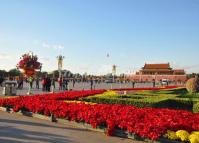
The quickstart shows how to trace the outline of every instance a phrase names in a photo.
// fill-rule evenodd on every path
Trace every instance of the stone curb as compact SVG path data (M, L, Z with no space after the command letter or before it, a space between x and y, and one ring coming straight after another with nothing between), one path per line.
M65 125L69 124L74 127L84 128L85 129L94 131L99 132L100 132L104 133L105 131L105 129L101 128L102 129L98 128L93 128L90 124L84 123L79 123L74 121L70 121L63 119L56 119L57 121L57 123L63 124L67 124Z
M83 128L89 130L104 133L106 132L106 128L100 127L97 128L93 128L90 124L72 121L67 120L65 119L55 118L54 115L48 116L47 116L40 114L34 113L27 111L20 110L19 112L14 112L12 108L10 108L0 107L0 111L2 111L10 113L14 113L20 115L31 117L32 117L48 121L52 122L56 122L57 123L69 125L73 127ZM155 141L151 140L147 138L142 138L134 134L130 134L127 132L122 130L116 129L114 132L114 136L125 138L128 138L134 140L147 142L152 143L180 143L182 142L169 140L165 138L160 138L159 140Z

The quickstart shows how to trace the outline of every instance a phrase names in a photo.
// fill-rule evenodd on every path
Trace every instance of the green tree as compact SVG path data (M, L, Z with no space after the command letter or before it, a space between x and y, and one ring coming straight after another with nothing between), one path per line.
M58 70L54 70L53 73L54 78L58 78L59 76L59 71Z
M20 76L21 74L21 73L18 69L14 68L15 69L12 69L8 71L8 75L12 77L16 76Z
M4 70L0 70L0 76L4 76L3 77L7 76L7 72Z
M36 77L40 77L38 78L42 77L42 72L41 71L37 71L36 73Z

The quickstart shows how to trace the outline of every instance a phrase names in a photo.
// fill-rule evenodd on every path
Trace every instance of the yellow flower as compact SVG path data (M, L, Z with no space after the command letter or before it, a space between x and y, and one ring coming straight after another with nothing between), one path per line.
M70 103L80 103L89 104L93 105L97 103L88 102L82 101L70 100L66 100L63 102Z
M199 135L199 131L195 131L191 132L191 134L195 134Z
M199 134L191 134L189 137L189 139L190 143L199 143Z
M110 91L107 91L102 94L97 94L93 96L102 97L113 96L118 95L116 91L108 90ZM92 97L92 96L91 95L91 97Z
M117 95L117 92L115 91L110 90L104 93L102 94L107 95Z
M175 132L170 130L167 130L167 132L164 136L171 140L177 140L179 138L177 137Z
M180 141L188 141L189 137L189 133L187 131L183 130L179 130L176 132L176 136L182 140Z
M171 140L176 140L180 139L182 141L189 141L191 143L199 143L199 131L195 131L191 132L191 133L190 135L187 131L183 130L179 130L176 132L169 130L167 130L167 133L163 136L166 137Z

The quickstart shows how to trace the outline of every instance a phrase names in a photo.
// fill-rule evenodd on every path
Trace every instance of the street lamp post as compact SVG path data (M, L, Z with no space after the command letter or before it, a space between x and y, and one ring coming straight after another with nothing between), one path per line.
M113 65L112 68L113 80L114 83L115 81L116 69L116 65Z
M63 61L64 57L65 56L60 55L58 56L57 57L58 64L59 78L61 78L62 74Z
M113 83L115 83L115 79L116 71L116 65L113 65L112 68L112 73L113 79ZM112 86L114 85L111 84L111 90L113 87Z

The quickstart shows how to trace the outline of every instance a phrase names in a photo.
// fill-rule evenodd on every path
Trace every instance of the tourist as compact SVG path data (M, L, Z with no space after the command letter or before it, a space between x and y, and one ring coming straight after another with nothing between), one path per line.
M45 91L46 89L46 79L47 78L43 77L41 82L42 84L42 91Z
M135 81L133 79L132 84L132 88L136 87L135 86Z
M2 84L4 80L3 76L1 74L0 79L0 85L2 88Z
M28 83L28 78L25 78L25 82Z
M63 90L68 90L68 81L65 77L63 80Z
M154 78L152 82L153 84L153 89L155 86L155 80Z
M99 83L98 82L97 78L96 80L95 78L95 84Z
M60 77L58 79L59 90L62 90L63 79L64 78Z
M22 89L23 87L23 77L19 77L18 82L17 80L18 85L18 89Z
M29 81L30 88L32 89L33 87L33 77L29 77L28 81Z
M72 80L73 84L73 89L75 85L75 79Z
M91 90L93 90L93 79L91 77L90 84Z
M37 76L36 81L36 88L39 89L39 84L40 80Z
M54 89L55 89L55 80L54 76L51 80L51 84Z
M167 79L166 85L167 83L167 87L169 85L169 81Z
M51 82L51 81L50 77L47 77L46 80L46 91L50 92Z

